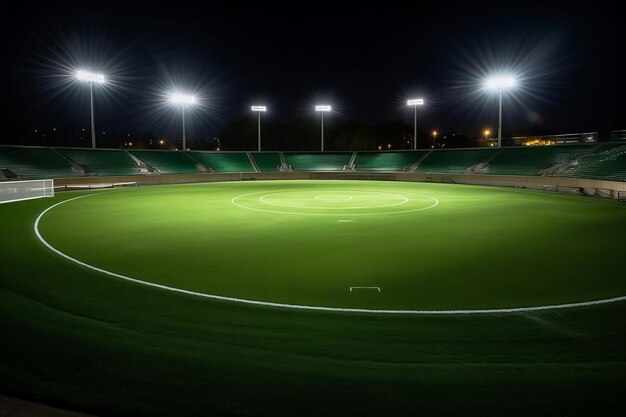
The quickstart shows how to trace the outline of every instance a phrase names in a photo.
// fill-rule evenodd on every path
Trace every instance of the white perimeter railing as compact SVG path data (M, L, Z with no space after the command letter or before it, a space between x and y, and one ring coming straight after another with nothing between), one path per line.
M54 183L52 179L45 179L43 180L13 181L4 181L0 182L0 204L4 203L54 196Z

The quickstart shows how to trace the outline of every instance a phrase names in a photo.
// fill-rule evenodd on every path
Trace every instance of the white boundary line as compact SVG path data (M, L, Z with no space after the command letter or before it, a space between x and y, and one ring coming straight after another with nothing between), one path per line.
M622 301L626 301L626 295L612 298L582 302L530 307L507 308L497 309L470 309L448 310L403 310L381 309L343 308L314 306L268 302L215 295L177 288L154 283L130 277L93 266L73 258L57 249L47 242L39 232L39 222L48 211L62 204L85 197L94 196L100 193L85 195L62 201L51 206L40 213L34 224L34 231L38 239L49 249L65 259L89 269L130 282L173 292L217 300L272 307L305 310L337 312L383 314L414 315L456 315L513 313L552 310L599 305Z

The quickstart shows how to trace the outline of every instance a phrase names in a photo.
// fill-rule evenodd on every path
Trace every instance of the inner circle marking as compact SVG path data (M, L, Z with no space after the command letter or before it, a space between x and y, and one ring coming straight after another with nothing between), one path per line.
M261 194L261 192L248 193L233 197L231 203L242 208L255 211L279 214L299 215L320 216L341 216L346 215L345 210L355 209L358 210L383 208L397 206L404 204L410 201L409 197L396 193L376 191L348 191L355 193L386 195L401 199L403 200L396 203L374 206L329 207L317 207L289 205L274 203L267 200L270 197L291 192L295 193L299 191L285 190L285 191L263 195L257 200L265 205L297 209L328 210L342 210L345 212L339 213L314 213L272 210L265 208L253 207L243 204L238 201L243 198L257 194ZM410 193L410 194L431 200L434 203L426 207L421 207L413 209L372 213L349 213L350 215L359 216L369 216L397 214L426 210L434 207L439 204L439 200L431 196L417 193Z

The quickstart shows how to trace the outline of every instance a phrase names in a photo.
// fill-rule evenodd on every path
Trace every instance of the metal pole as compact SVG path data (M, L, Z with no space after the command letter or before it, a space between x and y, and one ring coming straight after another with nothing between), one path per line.
M414 108L414 144L413 149L416 150L417 150L417 105L415 105Z
M182 150L185 151L186 149L186 140L185 121L185 105L183 105L182 108L182 123L183 131Z
M94 115L94 110L93 89L93 83L90 83L90 92L91 112L91 120L92 140L92 148L96 148L95 124Z
M258 116L258 151L261 152L261 127L260 116L260 112L257 112Z
M499 113L498 132L498 147L501 147L501 135L502 115L502 90L500 90L499 93Z
M321 115L321 150L323 153L324 149L324 113L322 110Z

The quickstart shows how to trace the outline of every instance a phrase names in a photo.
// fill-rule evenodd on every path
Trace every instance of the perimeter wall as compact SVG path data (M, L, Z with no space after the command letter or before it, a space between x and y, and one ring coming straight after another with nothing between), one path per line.
M544 190L560 192L581 193L589 195L620 199L626 198L626 182L558 177L538 176L493 175L471 174L457 174L399 173L395 172L385 173L323 172L281 172L277 173L212 173L190 174L117 176L113 177L92 177L58 178L54 180L56 191L63 190L108 187L126 185L147 185L234 181L269 180L369 180L423 182L467 184L513 187Z

